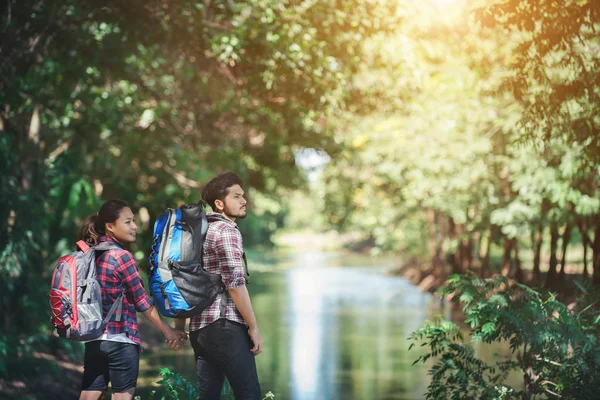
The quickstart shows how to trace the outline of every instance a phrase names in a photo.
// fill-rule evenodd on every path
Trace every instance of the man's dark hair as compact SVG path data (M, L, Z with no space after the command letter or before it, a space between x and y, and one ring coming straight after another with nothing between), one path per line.
M202 198L211 206L214 211L218 211L214 200L219 200L224 201L228 193L230 188L236 184L243 188L243 181L239 176L231 172L227 172L214 177L204 188L202 192Z

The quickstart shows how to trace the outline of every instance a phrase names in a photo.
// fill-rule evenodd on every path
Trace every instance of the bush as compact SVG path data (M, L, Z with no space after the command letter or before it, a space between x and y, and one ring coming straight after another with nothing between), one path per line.
M196 386L192 384L176 372L172 372L169 368L162 368L158 371L161 378L157 383L161 386L158 390L151 393L150 400L173 400L196 399L198 395ZM234 399L232 390L227 380L225 380L221 396L225 396L226 399ZM269 391L262 400L273 399L275 396ZM136 396L134 400L141 400L141 396Z
M512 359L489 364L475 357L473 348L463 342L463 335L456 324L441 319L436 323L428 322L408 338L412 341L410 348L417 344L429 347L429 351L417 359L414 363L436 360L428 373L432 378L426 394L426 399L530 399L537 395L553 398L580 400L595 398L600 391L600 348L598 344L600 329L598 312L600 296L588 292L583 288L584 294L573 309L558 301L554 294L544 294L504 277L481 280L468 273L464 276L453 275L440 293L443 297L451 295L463 305L463 309L473 342L506 342L510 344ZM523 377L523 386L518 388L509 386L506 382L510 372L520 372Z

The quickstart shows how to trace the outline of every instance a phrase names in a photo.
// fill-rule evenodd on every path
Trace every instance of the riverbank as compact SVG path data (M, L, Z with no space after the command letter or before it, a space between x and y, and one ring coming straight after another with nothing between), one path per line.
M557 287L551 290L544 287L543 284L546 280L546 270L542 270L540 274L540 279L541 285L536 285L533 281L533 274L530 268L524 267L522 283L542 292L551 291L556 295L556 299L566 304L573 306L583 294L582 288L584 288L591 284L591 280L589 276L587 277L579 270L579 266L575 264L567 264L565 271L565 280ZM395 276L400 276L419 288L420 290L434 294L441 288L446 285L447 280L447 276L439 276L432 272L434 270L424 263L420 263L416 260L410 260L399 267L392 269L389 273ZM479 269L472 270L476 277L481 275ZM499 276L498 272L488 277Z
M70 342L63 339L40 335L40 340L28 340L29 343L43 343L43 345L36 346L32 344L26 346L32 350L30 354L23 352L6 362L7 367L4 379L0 378L0 399L15 400L74 400L79 398L83 369L83 361L84 347L83 343ZM146 320L142 316L139 320L140 331L144 341L142 346L144 354L153 352L164 346L162 334ZM144 355L142 355L140 363L144 363ZM160 379L156 370L156 380Z
M78 399L79 391L83 372L83 353L77 351L73 354L67 354L63 351L58 351L51 353L47 351L36 351L28 355L22 354L15 358L6 361L7 369L6 373L7 379L0 379L0 394L2 399L29 400L49 400Z
M423 258L413 257L404 257L399 255L374 251L375 246L358 233L341 233L334 231L319 233L307 232L289 232L278 234L273 241L281 248L293 248L299 251L331 251L348 253L360 257L376 257L386 261L393 260L393 266L385 270L387 275L402 277L417 287L422 291L434 294L437 290L446 285L448 275L437 272ZM581 287L585 287L590 281L590 277L584 275L581 261L583 249L576 246L571 246L567 259L571 261L566 263L565 270L565 280L551 290L556 293L558 300L568 304L575 302L582 294ZM548 290L543 287L546 280L546 275L550 259L544 252L540 261L541 269L539 283L534 282L532 269L533 261L533 252L524 248L520 253L520 257L522 277L520 282L543 291ZM500 271L502 262L502 249L493 248L490 257L490 271ZM480 269L475 265L471 270L476 276L480 276ZM500 274L497 272L490 272L488 277Z

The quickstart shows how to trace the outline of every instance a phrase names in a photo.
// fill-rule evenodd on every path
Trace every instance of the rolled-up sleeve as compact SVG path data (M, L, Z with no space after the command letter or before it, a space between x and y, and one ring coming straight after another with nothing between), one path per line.
M143 285L143 281L140 275L135 261L129 252L123 252L119 258L118 267L115 271L118 279L123 285L125 291L125 295L131 304L135 307L136 311L141 312L147 311L152 305Z
M222 281L227 289L243 286L245 285L242 256L243 258L243 245L241 233L234 227L224 227L216 239L215 245L221 274Z

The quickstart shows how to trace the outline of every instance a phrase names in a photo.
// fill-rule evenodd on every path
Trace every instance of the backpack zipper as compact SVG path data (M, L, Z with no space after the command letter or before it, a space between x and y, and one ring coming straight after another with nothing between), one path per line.
M163 232L161 242L161 248L159 254L158 264L157 267L159 267L160 266L164 256L165 248L166 247L164 241L165 237L167 237L170 232L171 219L173 214L172 209L169 209L169 214L166 226L165 227L166 232Z

